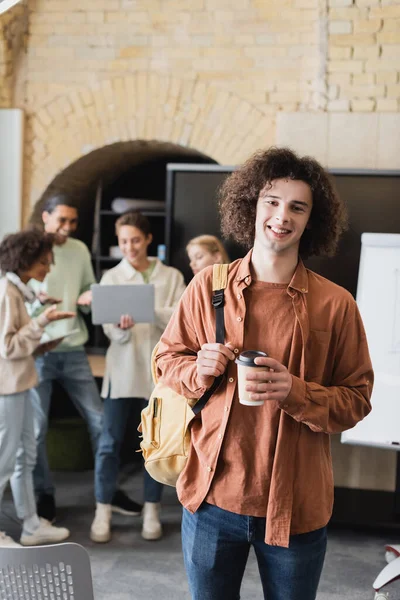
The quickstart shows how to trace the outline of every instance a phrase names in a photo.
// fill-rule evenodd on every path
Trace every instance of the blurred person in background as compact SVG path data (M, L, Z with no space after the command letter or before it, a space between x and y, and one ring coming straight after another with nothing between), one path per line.
M52 350L60 340L40 344L44 329L48 324L76 316L74 312L57 310L55 305L47 307L40 316L30 319L24 303L33 303L36 299L34 291L27 284L32 279L42 282L49 272L53 261L53 247L54 237L37 230L29 230L6 236L0 244L0 268L2 275L0 279L0 503L6 486L10 480L16 513L23 523L20 541L22 545L29 546L60 542L70 536L67 529L53 526L37 514L32 474L36 459L36 444L34 432L34 417L30 391L36 384L38 380L33 356ZM20 546L3 532L0 532L0 547L15 547Z
M97 503L96 515L91 528L91 539L96 542L108 542L111 537L111 504L116 485L119 466L119 454L130 410L134 403L146 404L153 387L151 372L151 354L166 326L185 288L183 276L177 269L164 265L159 259L148 256L148 248L152 241L152 236L149 220L138 211L129 211L116 220L116 231L119 247L124 258L119 264L104 274L100 284L113 285L126 284L130 285L153 284L155 289L155 323L135 323L130 315L122 315L119 323L104 325L104 331L110 341L106 357L106 372L103 382L102 395L104 399L104 425L98 448L96 463L95 494ZM163 486L151 478L145 469L144 474L144 500L142 537L147 540L157 540L163 535L160 519L160 504Z
M70 330L77 329L78 333L68 336L56 349L37 358L36 363L39 379L39 384L32 392L35 415L35 427L38 450L37 462L34 472L34 482L37 499L38 514L50 521L54 521L56 515L55 490L48 462L46 441L53 382L58 381L68 394L80 414L86 420L95 456L103 422L103 406L95 379L92 373L84 346L88 339L88 333L82 313L90 312L91 296L90 287L95 281L89 250L83 242L72 237L78 226L78 207L69 197L60 194L49 198L44 206L42 217L45 231L55 235L55 244L54 248L55 266L42 283L32 281L32 285L41 300L31 307L31 316L40 314L47 302L59 302L64 310L77 310L76 317L71 321ZM112 500L112 510L125 515L139 515L143 507L132 500L121 490L116 490L115 496ZM66 331L56 323L51 332L54 337Z
M229 257L221 241L216 237L212 235L201 235L190 240L186 247L186 249L190 262L190 267L195 275L205 267L217 264L229 263L230 261Z

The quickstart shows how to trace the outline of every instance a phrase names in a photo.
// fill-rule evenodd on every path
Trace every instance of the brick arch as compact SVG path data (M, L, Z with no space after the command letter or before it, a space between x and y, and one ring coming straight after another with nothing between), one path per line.
M236 95L201 81L151 73L139 72L124 78L117 78L75 89L66 95L57 97L30 118L28 127L29 147L26 152L27 158L27 190L32 204L58 172L86 153L113 142L139 139L171 142L197 150L224 164L235 164L247 157L254 150L273 141L273 120Z

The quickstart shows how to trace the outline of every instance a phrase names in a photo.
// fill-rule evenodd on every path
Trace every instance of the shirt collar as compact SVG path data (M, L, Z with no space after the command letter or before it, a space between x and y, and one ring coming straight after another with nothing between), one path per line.
M139 273L129 262L126 258L123 258L120 264L120 266L124 274L127 279L134 279ZM154 267L153 274L158 270L158 266L160 262L157 258L153 257L148 257L151 262L155 261L156 263Z
M235 279L238 283L244 281L245 285L250 285L252 279L250 267L251 258L253 249L251 249L245 256L242 260L238 269L237 274Z
M308 277L307 270L301 258L299 256L299 260L296 269L290 282L288 287L302 293L308 293Z
M296 269L288 286L288 290L292 289L302 293L308 293L308 278L307 271L301 258L299 257L298 263ZM244 282L247 286L251 284L252 279L250 267L252 252L252 248L242 260L235 278L237 282Z
M133 279L137 276L138 272L129 262L126 258L123 258L120 264L120 267L124 274L127 279Z

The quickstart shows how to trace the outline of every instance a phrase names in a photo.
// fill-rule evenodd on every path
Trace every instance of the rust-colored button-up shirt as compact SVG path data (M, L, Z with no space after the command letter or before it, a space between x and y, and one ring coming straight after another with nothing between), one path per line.
M346 290L305 268L301 260L287 289L294 311L293 337L287 366L293 381L290 395L278 406L280 411L270 477L266 514L266 543L288 547L290 534L309 532L327 524L332 512L333 480L329 438L329 433L338 433L352 427L369 413L373 374L363 325L354 299ZM158 374L166 384L188 398L200 398L206 389L198 383L196 368L197 352L205 342L215 342L215 317L212 305L212 267L200 272L192 281L185 292L161 339L157 356ZM228 422L234 402L238 402L236 387L236 364L230 361L227 368L225 381L214 394L198 417L193 420L191 431L191 447L187 463L178 481L177 490L180 501L190 512L195 512L210 492L222 446L230 445ZM249 254L231 264L225 294L225 339L234 345L236 353L244 349L246 313L246 304L243 292L252 282ZM226 480L227 487L238 482Z

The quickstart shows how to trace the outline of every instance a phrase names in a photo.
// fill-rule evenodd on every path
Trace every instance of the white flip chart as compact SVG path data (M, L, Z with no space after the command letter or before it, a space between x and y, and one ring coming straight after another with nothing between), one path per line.
M389 449L400 450L400 234L385 234L363 233L357 292L357 303L365 326L375 377L374 387L371 400L372 410L370 414L353 428L343 433L340 440L344 443L373 446Z

